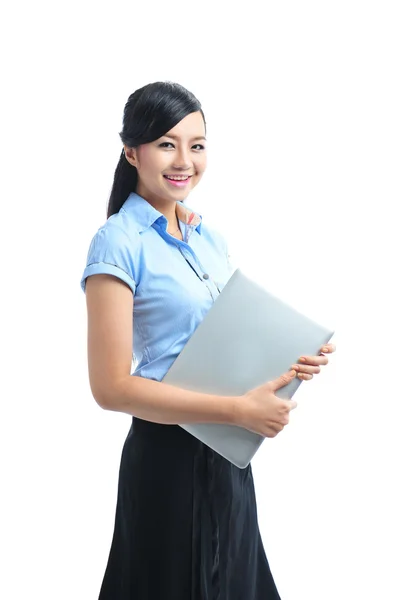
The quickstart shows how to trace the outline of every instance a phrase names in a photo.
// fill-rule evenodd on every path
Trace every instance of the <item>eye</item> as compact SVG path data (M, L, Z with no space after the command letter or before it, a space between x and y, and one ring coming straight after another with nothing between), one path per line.
M164 142L160 144L159 143L159 147L163 147L165 148L170 147L174 148L174 144L173 144L170 142ZM192 148L197 150L195 151L198 151L205 150L205 146L204 146L201 144L197 144L192 147Z

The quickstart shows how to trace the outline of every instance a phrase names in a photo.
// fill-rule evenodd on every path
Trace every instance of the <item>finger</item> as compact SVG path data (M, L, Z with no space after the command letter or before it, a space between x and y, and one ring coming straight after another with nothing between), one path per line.
M333 344L326 344L326 345L322 347L321 352L326 353L332 353L336 351L336 346Z
M303 365L299 365L295 364L291 366L291 369L293 369L297 371L297 373L303 373L312 374L312 375L320 373L321 369L319 366Z
M280 412L281 418L285 419L289 419L289 413L296 408L298 404L295 400L283 400L276 396L275 398L280 404L281 408L279 412ZM272 422L281 422L280 420L278 421L273 421L272 419Z
M318 366L327 365L328 363L328 358L323 355L320 356L303 356L298 359L298 364L299 362L302 367L302 364L306 364L314 366Z
M275 432L279 432L283 429L284 425L281 419L277 420L268 420L267 426L268 428L277 431Z
M277 436L280 431L278 430L276 430L270 427L267 427L264 433L264 437L269 438L274 438Z
M270 382L270 387L272 391L276 391L281 388L287 385L293 381L297 375L296 371L292 369L287 373L285 373L276 379Z
M268 426L269 428L277 431L277 432L281 432L284 428L285 426L289 424L289 416L285 416L277 420L272 421L268 421Z
M313 377L313 375L312 374L302 373L298 373L298 378L305 381L311 380Z

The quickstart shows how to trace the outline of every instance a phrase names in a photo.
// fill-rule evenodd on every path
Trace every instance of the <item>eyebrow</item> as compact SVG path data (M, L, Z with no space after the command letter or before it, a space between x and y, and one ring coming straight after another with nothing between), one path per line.
M206 137L202 136L196 136L198 137L191 138L190 142L191 141L198 140L205 140L206 142ZM167 134L162 137L166 137L177 140L179 139L179 136L176 136L171 134L169 135Z

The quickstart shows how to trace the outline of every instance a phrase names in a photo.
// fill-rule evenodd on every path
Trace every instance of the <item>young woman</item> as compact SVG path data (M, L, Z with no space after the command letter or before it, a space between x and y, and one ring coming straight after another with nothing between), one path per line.
M133 92L125 107L121 139L124 145L116 171L105 224L93 236L81 285L86 294L88 315L88 359L90 386L95 399L102 408L132 414L132 423L123 448L120 467L114 534L99 600L275 600L279 598L259 532L251 466L240 470L176 425L180 423L206 422L235 424L269 437L275 437L289 422L289 414L297 402L281 400L274 393L296 376L308 381L329 361L324 354L335 351L329 344L319 356L305 357L275 381L268 382L238 398L190 392L161 382L164 376L206 314L232 273L224 238L206 225L201 216L183 204L191 191L199 182L206 168L206 122L199 101L181 85L157 81ZM136 368L131 374L133 348Z

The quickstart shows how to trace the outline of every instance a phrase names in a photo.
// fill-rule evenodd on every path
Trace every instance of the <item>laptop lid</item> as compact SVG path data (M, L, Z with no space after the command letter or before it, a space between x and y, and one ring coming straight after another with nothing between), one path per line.
M187 390L220 395L240 395L287 372L291 365L303 354L316 355L331 338L334 332L312 320L267 291L237 269L164 378L164 382ZM238 467L245 469L264 440L262 436L236 426L207 423L181 424L184 429ZM290 384L276 392L279 397L290 400L302 382L296 377Z

